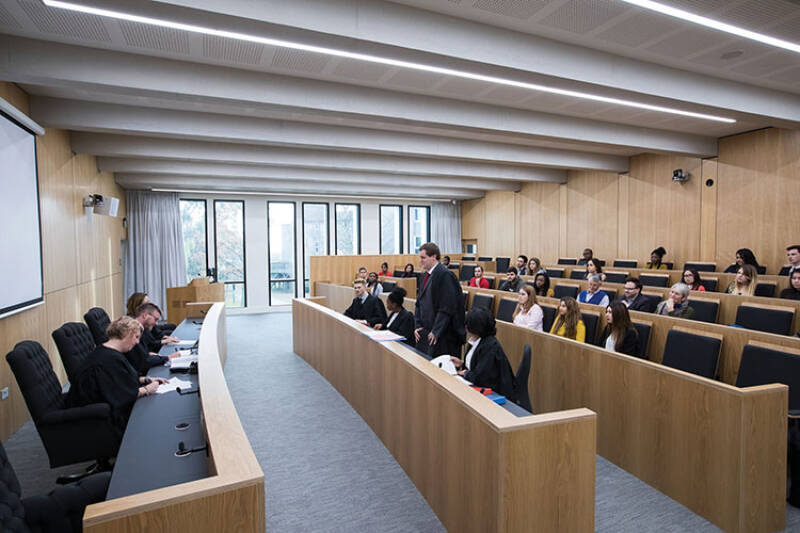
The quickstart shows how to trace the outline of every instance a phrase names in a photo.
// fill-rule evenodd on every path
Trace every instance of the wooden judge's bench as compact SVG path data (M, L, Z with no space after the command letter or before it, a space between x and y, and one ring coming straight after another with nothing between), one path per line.
M202 302L224 302L225 296L224 283L210 283L208 278L194 278L187 286L167 288L166 292L167 298L167 314L169 321L177 324L181 322L189 316L189 309L187 309L187 304Z

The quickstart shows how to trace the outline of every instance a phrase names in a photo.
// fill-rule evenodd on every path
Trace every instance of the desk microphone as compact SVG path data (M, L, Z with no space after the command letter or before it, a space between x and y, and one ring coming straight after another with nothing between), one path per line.
M177 457L184 457L196 452L205 451L208 457L208 448L207 443L205 446L189 449L187 449L185 444L183 441L179 441L178 446L178 450L173 454Z
M199 394L199 388L197 388L187 391L182 390L181 387L176 387L176 390L179 395Z

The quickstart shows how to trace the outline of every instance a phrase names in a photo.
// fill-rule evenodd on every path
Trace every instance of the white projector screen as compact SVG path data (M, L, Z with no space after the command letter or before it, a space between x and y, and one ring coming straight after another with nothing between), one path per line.
M6 114L0 111L0 252L2 256L0 263L0 318L43 302L43 282L40 221L35 135Z

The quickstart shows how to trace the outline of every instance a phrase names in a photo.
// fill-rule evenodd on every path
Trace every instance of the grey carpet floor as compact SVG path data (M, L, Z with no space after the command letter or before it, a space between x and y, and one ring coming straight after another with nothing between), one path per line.
M228 356L226 376L239 415L265 475L265 495L267 532L339 532L410 533L443 532L444 528L418 491L380 441L340 395L315 371L292 352L291 313L228 316ZM595 530L601 532L693 532L720 531L714 525L599 456L597 463ZM52 470L47 467L46 455L33 425L29 421L4 445L20 479L25 496L48 491L59 473L77 471L75 466ZM787 531L800 532L800 510L787 506Z

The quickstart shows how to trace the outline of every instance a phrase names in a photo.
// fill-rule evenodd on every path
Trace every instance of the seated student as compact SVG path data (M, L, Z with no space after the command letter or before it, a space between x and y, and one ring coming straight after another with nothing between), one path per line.
M800 245L791 245L786 248L787 255L787 259L790 265L788 271L785 275L791 276L794 271L800 271Z
M396 287L387 295L386 308L389 314L388 318L384 321L373 326L375 330L387 329L397 334L405 337L405 343L412 346L416 345L414 338L414 315L403 307L403 303L407 292L403 287Z
M405 265L402 277L405 278L415 278L416 274L414 270L414 265L410 263L409 263Z
M463 360L457 357L451 356L452 363L459 369L458 374L475 386L489 388L511 401L515 400L515 377L507 357L495 336L496 332L495 320L484 308L473 308L467 314L465 320L465 326L467 334L467 341L471 347Z
M363 266L358 269L357 277L366 280L368 275L367 268Z
M518 303L513 314L513 323L537 331L543 331L543 312L536 300L536 295L533 289L530 285L524 284L518 292Z
M657 305L656 314L690 319L694 314L694 309L688 305L688 298L690 291L689 286L684 283L677 283L672 286L669 292L668 298Z
M151 303L148 294L143 292L134 292L128 299L126 305L127 316L134 318L136 318L136 311L142 303ZM155 338L161 339L163 343L172 343L177 341L178 339L169 335L176 329L176 325L166 323L158 324L158 323L153 327L151 332Z
M518 277L516 268L512 266L507 269L506 279L502 282L498 288L498 290L502 291L515 292L519 291L520 286L523 284L522 279Z
M705 288L701 282L701 278L699 272L693 268L689 268L684 271L683 276L683 282L689 286L690 290L701 291L703 292L707 290Z
M757 272L759 265L753 253L750 249L744 248L736 251L736 259L735 263L726 268L724 272L727 273L736 273L740 266L747 264L755 267Z
M351 305L343 314L349 318L363 322L370 326L380 323L383 323L386 319L386 312L383 302L378 298L367 291L366 283L361 277L354 280L353 285L355 296Z
M375 296L379 296L382 294L383 290L382 284L378 281L378 274L374 272L368 273L367 282L367 289L371 294Z
M736 275L735 280L730 283L726 291L729 294L733 294L746 296L750 296L754 295L755 288L757 284L758 275L755 266L748 264L744 264L738 268Z
M588 248L585 248L582 253L582 256L577 262L578 265L583 265L587 264L588 261L593 258L593 253L592 249Z
M574 298L568 297L563 297L560 301L557 318L554 322L549 333L576 340L580 342L585 342L585 337L586 329L584 324L581 319L581 313L577 302Z
M142 328L141 323L130 317L124 316L113 321L107 329L108 341L95 348L79 368L74 379L71 383L68 398L68 406L83 406L95 403L107 403L110 407L111 421L121 441L134 402L139 397L155 393L161 383L165 383L166 379L140 377L123 354L138 344Z
M641 294L643 285L639 279L635 277L629 277L625 279L624 288L624 294L620 301L628 307L630 311L654 312L658 303L657 298L651 298Z
M519 255L516 261L516 265L519 276L526 275L533 275L532 273L528 274L527 268L528 260L527 256L523 255Z
M451 259L450 256L445 255L445 256L442 257L442 261L441 262L445 267L449 267Z
M637 357L639 349L639 343L638 332L631 321L627 306L620 301L617 301L606 307L606 318L607 324L601 336L598 346L604 347L605 349Z
M392 273L389 271L387 262L382 262L381 265L380 269L379 276L388 277L392 277Z
M595 305L607 306L609 303L609 297L605 292L600 290L603 283L599 274L592 274L588 280L588 289L581 291L578 295L577 301L580 303L587 303Z
M668 269L667 265L662 263L663 256L667 253L664 247L659 247L651 252L650 261L646 265L645 269Z
M546 273L546 271L543 267L540 259L536 257L532 257L528 262L527 275L533 276L539 273Z
M553 289L550 288L550 280L549 275L545 272L541 272L536 275L534 282L535 288L535 292L537 296L552 297L554 293Z
M602 266L598 260L594 258L590 258L586 263L586 272L583 279L589 279L590 276L595 275L599 275L602 281L605 281L606 275L602 271Z
M487 289L489 288L489 281L483 277L483 271L481 266L476 266L474 270L474 277L470 279L469 286L473 287L477 287Z
M795 270L792 274L790 280L790 286L787 288L782 290L780 294L780 298L785 299L800 300L800 270Z
M149 369L156 366L162 365L171 357L177 356L177 352L171 356L161 356L157 352L161 347L161 342L152 335L151 331L160 318L161 314L160 309L155 304L148 302L140 305L137 309L135 319L142 327L142 331L138 343L124 354L127 359L133 368L142 376L146 375Z

